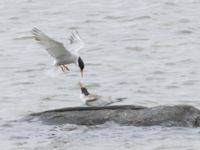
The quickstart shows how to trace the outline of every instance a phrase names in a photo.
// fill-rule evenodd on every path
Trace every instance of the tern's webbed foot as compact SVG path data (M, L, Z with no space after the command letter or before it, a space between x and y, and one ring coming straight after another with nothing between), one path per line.
M66 66L68 65L63 65L63 66L66 70L70 71L68 67Z

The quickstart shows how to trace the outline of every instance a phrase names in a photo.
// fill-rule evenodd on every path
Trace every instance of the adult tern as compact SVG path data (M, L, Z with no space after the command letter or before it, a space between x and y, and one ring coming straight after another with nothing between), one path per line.
M51 56L55 59L54 61L54 65L61 68L63 72L69 71L69 68L66 66L73 63L77 65L80 69L81 75L83 78L83 70L85 65L82 59L79 55L78 52L84 45L84 44L79 35L78 32L74 32L71 34L67 48L64 47L63 43L57 41L51 38L38 29L37 28L33 28L32 30L33 36L38 42L38 43L44 47Z

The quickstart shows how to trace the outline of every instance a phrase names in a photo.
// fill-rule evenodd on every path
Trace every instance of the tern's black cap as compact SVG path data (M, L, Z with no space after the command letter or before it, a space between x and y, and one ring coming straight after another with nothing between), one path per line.
M81 70L81 72L84 68L84 63L82 59L80 58L82 57L78 57L78 64Z
M86 96L90 95L89 94L88 90L84 87L81 87L81 92Z

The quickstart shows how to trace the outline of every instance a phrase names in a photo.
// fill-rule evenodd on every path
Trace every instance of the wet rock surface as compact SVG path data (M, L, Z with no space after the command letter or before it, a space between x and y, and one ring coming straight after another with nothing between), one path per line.
M30 115L25 119L28 121L39 120L46 124L58 125L63 124L91 125L95 125L104 124L105 122L112 121L121 125L145 126L152 126L156 125L165 126L190 127L200 127L200 111L194 107L187 105L165 106L158 106L149 108L141 106L127 105L115 105L117 106L95 107L72 107L53 110L36 113Z

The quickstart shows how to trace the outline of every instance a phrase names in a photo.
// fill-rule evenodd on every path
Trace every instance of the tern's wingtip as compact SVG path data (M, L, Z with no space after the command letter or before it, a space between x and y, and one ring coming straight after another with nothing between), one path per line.
M38 28L34 27L33 26L32 31L33 33L37 33L41 32Z
M35 26L34 28L33 26L32 31L37 31L38 30Z

